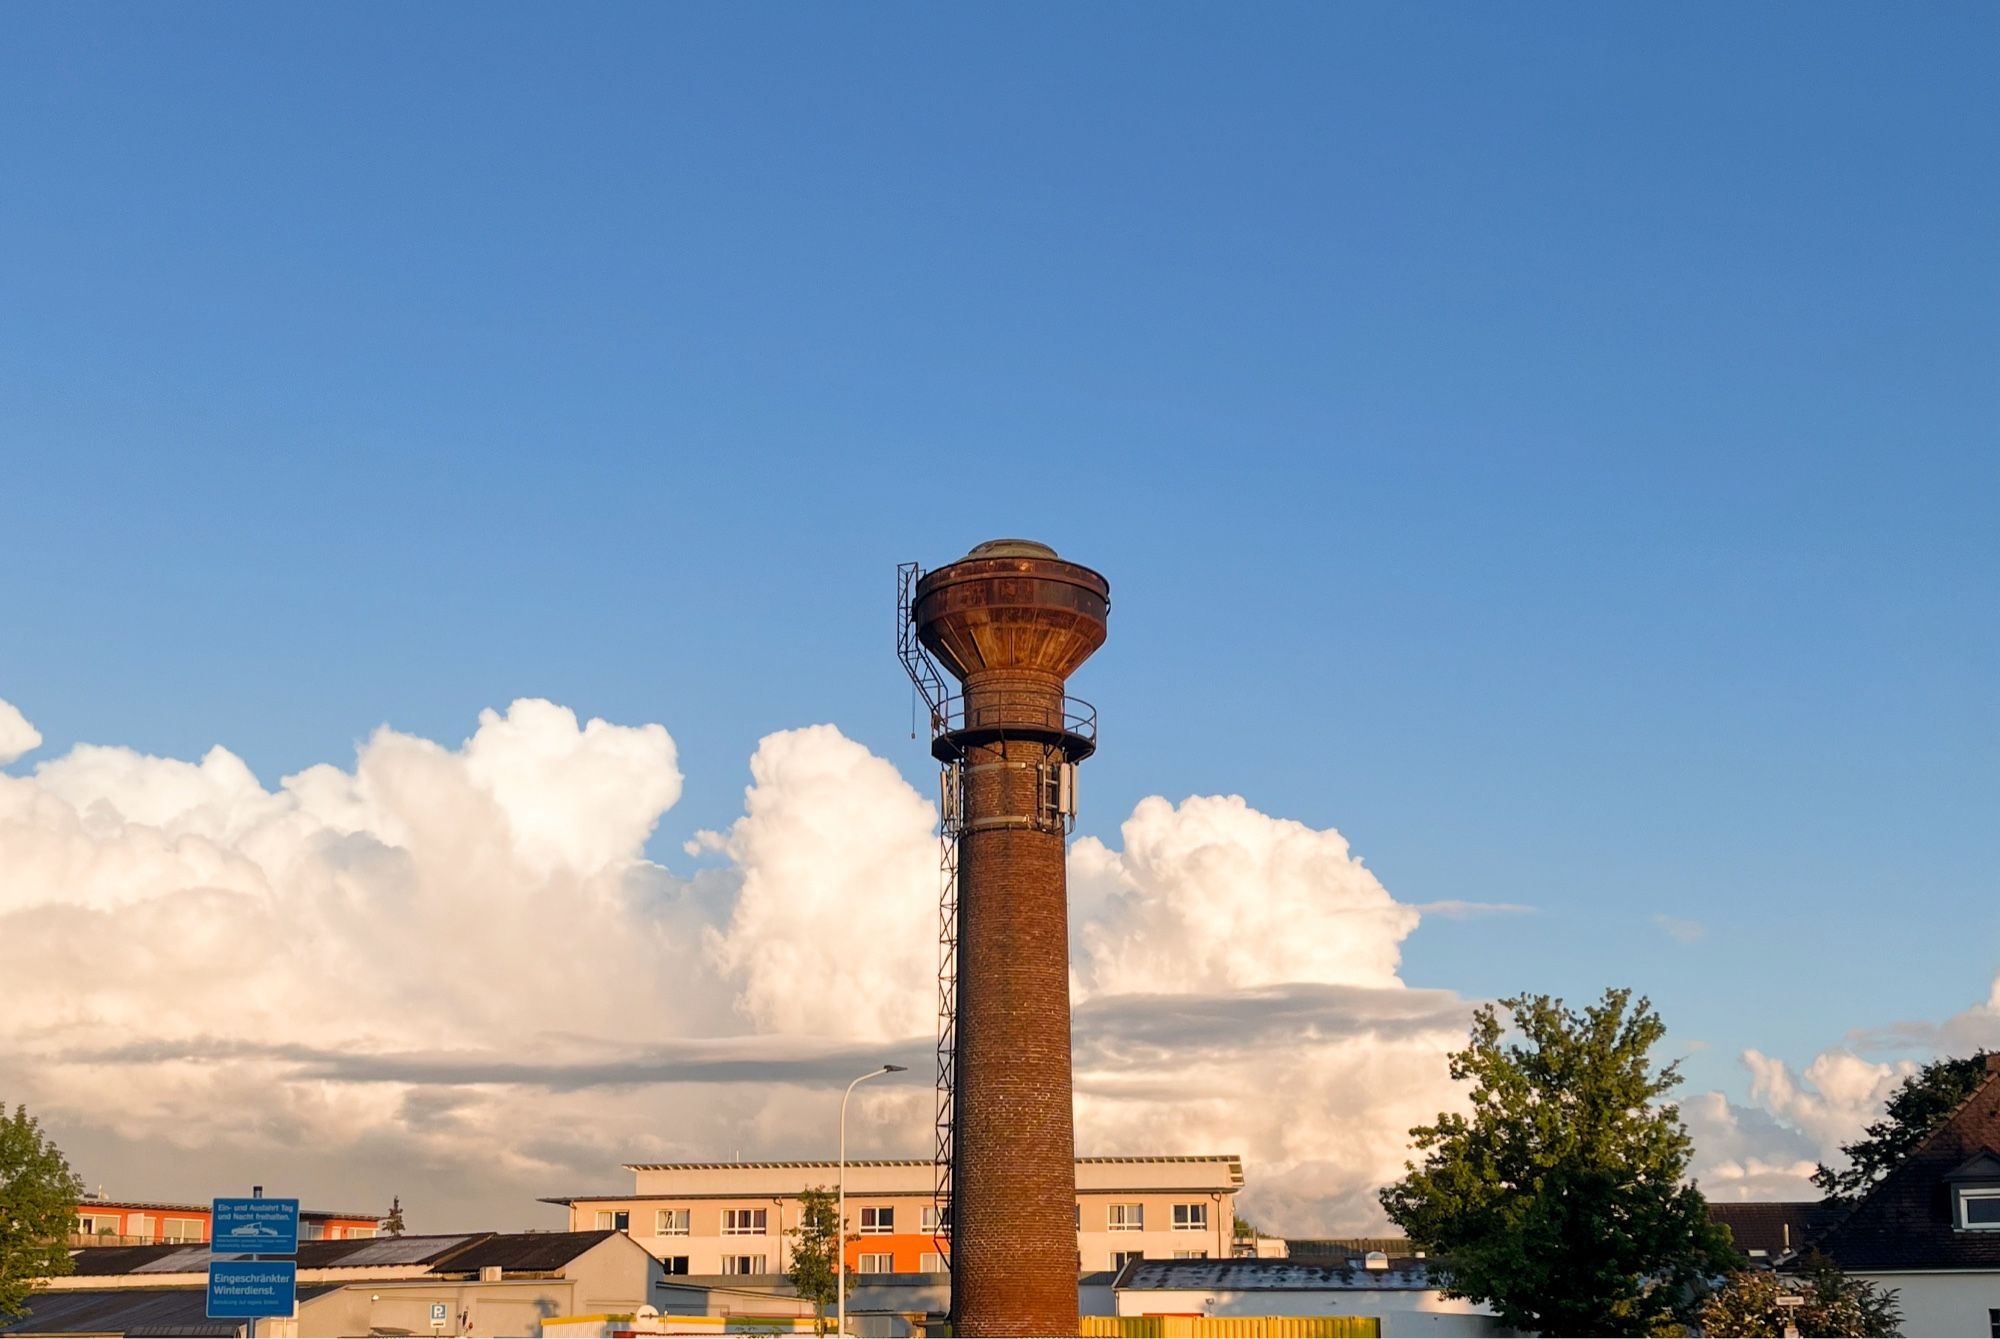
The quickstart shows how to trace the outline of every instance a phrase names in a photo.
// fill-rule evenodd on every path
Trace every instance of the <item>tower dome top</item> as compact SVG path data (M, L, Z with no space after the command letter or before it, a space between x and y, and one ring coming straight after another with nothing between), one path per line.
M1059 556L1051 546L1035 541L1017 538L1004 538L984 542L977 545L967 555L967 559L1021 557L1026 558L1055 559Z

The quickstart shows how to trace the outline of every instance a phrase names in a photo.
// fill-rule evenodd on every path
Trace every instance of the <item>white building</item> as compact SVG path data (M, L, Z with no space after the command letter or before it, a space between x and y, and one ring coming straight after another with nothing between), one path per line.
M1424 1259L1373 1255L1347 1262L1244 1258L1223 1260L1150 1259L1126 1265L1112 1286L1118 1316L1288 1317L1347 1316L1378 1319L1384 1339L1408 1336L1493 1336L1507 1333L1482 1306L1444 1297L1429 1277Z
M1957 1339L1989 1339L2000 1334L2000 1055L1990 1055L1985 1082L1845 1214L1817 1232L1775 1267L1785 1273L1815 1249L1832 1259L1846 1274L1897 1290L1904 1333Z

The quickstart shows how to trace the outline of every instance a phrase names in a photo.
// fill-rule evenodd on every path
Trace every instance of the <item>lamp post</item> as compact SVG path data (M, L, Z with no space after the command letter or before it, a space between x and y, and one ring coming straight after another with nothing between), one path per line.
M879 1068L859 1076L848 1085L842 1100L839 1122L839 1147L838 1200L834 1267L837 1284L837 1311L836 1334L845 1337L845 1288L844 1284L845 1226L845 1204L844 1183L845 1161L845 1117L848 1098L859 1083L885 1074L905 1072L906 1067L890 1064L885 1064Z

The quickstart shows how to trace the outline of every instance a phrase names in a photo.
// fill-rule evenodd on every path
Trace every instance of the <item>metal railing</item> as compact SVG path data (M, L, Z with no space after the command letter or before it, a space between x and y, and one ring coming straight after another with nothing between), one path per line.
M969 730L997 730L1018 729L1059 733L1096 744L1098 724L1096 707L1081 699L1065 696L1057 704L1041 693L983 693L978 707L968 711L965 695L952 695L941 700L932 711L932 739Z

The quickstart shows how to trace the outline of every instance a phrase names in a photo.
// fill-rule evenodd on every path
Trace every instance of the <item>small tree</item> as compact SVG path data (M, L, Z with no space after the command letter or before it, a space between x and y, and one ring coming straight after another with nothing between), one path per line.
M1680 1081L1676 1064L1654 1072L1648 1054L1665 1029L1645 998L1629 1008L1630 991L1613 990L1580 1015L1547 996L1527 995L1501 1001L1521 1042L1510 1043L1494 1006L1477 1009L1468 1048L1449 1057L1452 1078L1473 1083L1471 1118L1448 1113L1410 1132L1425 1160L1379 1196L1389 1216L1414 1242L1438 1254L1434 1267L1448 1295L1488 1303L1502 1324L1517 1330L1562 1335L1644 1335L1688 1321L1703 1282L1740 1263L1696 1188L1682 1184L1692 1147L1676 1107L1655 1102Z
M1700 1328L1709 1335L1743 1336L1747 1339L1780 1339L1791 1325L1798 1334L1846 1339L1888 1339L1899 1334L1900 1313L1896 1290L1883 1290L1871 1282L1847 1278L1827 1257L1814 1253L1804 1261L1805 1272L1800 1276L1781 1277L1766 1271L1735 1271L1704 1302L1699 1313ZM1798 1305L1782 1306L1777 1299L1787 1295L1801 1299Z
M825 1335L830 1328L826 1310L836 1300L838 1280L835 1270L840 1267L840 1228L835 1192L825 1186L803 1189L800 1198L800 1222L786 1233L792 1240L790 1278L800 1297L814 1304L814 1334Z
M42 1134L37 1121L18 1105L10 1117L0 1105L0 1321L26 1313L24 1303L36 1280L70 1273L73 1265L67 1248L83 1186L56 1145Z
M1864 1137L1841 1147L1850 1165L1839 1173L1821 1163L1811 1179L1833 1203L1851 1204L1867 1192L1985 1081L1987 1053L1982 1051L1963 1059L1942 1059L1926 1063L1916 1074L1906 1077L1887 1100L1884 1118L1866 1128Z
M399 1196L393 1197L390 1213L380 1222L381 1229L389 1236L398 1237L404 1234L406 1227Z

